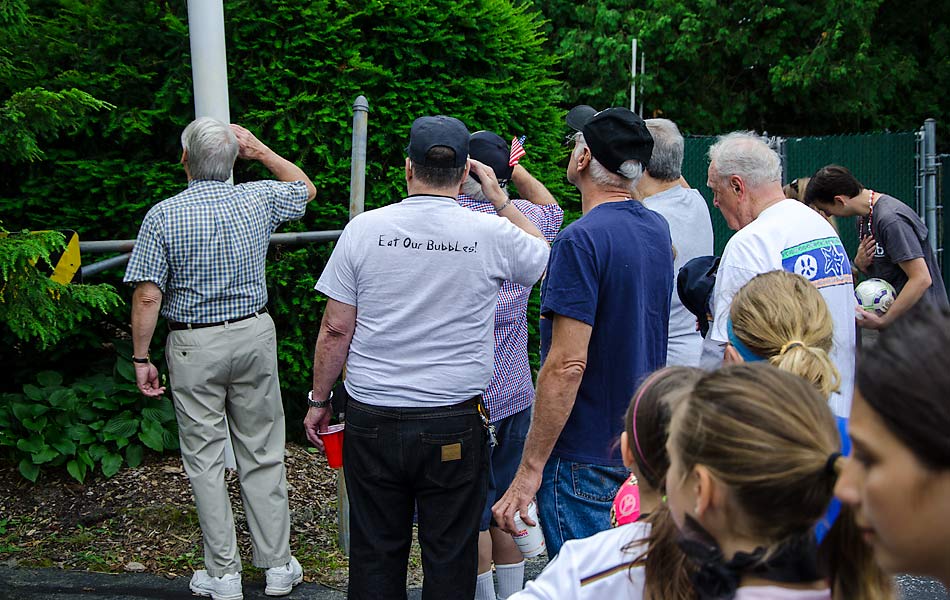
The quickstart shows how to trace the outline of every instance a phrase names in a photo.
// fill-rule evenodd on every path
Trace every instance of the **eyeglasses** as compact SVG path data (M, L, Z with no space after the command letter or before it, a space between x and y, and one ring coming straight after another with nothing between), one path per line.
M505 189L510 180L506 179L499 179L498 182L500 188Z
M563 146L572 146L576 143L577 139L577 132L572 132L566 136L563 142Z
M799 181L798 177L788 184L791 189L797 194L799 191L798 187Z

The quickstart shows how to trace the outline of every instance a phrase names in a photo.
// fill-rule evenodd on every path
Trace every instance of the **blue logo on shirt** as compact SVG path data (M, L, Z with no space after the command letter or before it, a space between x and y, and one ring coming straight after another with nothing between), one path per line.
M824 275L828 275L841 276L844 272L845 254L839 245L821 248L825 261Z
M819 288L852 283L850 263L838 237L829 237L804 243L782 251L782 265L785 270L803 276Z

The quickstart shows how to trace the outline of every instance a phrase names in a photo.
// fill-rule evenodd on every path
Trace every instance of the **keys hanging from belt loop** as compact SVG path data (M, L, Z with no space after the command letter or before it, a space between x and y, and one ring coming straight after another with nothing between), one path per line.
M487 413L481 401L479 401L477 411L488 434L490 447L494 448L498 445L495 426L489 421Z

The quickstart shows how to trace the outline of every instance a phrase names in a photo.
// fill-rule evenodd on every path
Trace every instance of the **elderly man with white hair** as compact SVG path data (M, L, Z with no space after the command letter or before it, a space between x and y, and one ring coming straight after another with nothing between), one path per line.
M733 297L744 284L758 274L780 269L796 273L810 280L818 289L827 303L834 321L834 339L831 357L841 376L841 387L828 399L835 416L847 418L853 386L855 353L855 303L850 263L844 248L834 228L819 214L800 202L786 198L782 188L780 157L762 139L750 132L734 132L720 138L709 150L708 185L714 194L714 203L720 210L730 228L737 232L725 246L713 293L714 319L703 347L703 366L714 369L722 360L725 346L732 340L729 312Z
M217 600L242 599L241 565L224 471L225 442L230 430L254 554L253 565L266 570L266 595L286 595L303 580L302 568L289 549L290 523L284 459L285 421L279 386L275 328L266 306L265 260L271 234L281 222L302 218L307 203L315 197L315 188L303 170L266 146L245 128L204 117L191 122L183 131L181 163L188 180L188 189L151 207L143 220L125 275L125 282L136 284L132 304L133 360L139 389L146 396L159 396L165 392L148 352L159 313L166 318L169 330L165 352L177 418L183 465L192 485L204 543L205 567L191 578L190 591ZM234 185L228 180L237 157L261 162L279 181L267 180Z
M644 376L665 364L673 271L672 241L667 220L631 197L653 150L653 140L643 120L626 108L611 108L598 112L586 105L572 109L566 120L577 131L566 177L581 193L583 216L563 230L554 241L541 293L541 343L542 367L538 377L535 407L521 462L512 485L492 509L496 520L503 529L515 533L514 512L533 525L527 507L537 492L538 511L549 555L555 555L565 540L586 537L610 527L610 507L621 484L630 476L613 441L621 435L624 413L635 388Z

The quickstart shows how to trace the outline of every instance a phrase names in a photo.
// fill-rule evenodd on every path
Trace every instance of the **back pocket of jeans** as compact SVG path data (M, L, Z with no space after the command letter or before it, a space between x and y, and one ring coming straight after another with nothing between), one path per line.
M362 427L347 421L344 431L343 452L345 465L351 469L357 469L362 474L370 478L378 477L382 472L382 457L379 439L378 427Z
M617 479L620 469L606 466L572 463L571 468L571 476L574 495L581 498L598 502L612 502L620 488L624 478Z
M426 479L439 487L450 488L459 486L472 480L475 475L475 437L472 428L456 433L420 433Z

